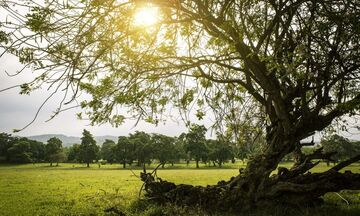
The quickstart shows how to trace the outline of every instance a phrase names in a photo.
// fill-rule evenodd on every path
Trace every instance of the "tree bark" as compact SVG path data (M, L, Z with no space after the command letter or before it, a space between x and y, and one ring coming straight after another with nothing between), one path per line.
M353 158L348 161L344 162L335 169L331 169L325 172L311 174L308 171L319 163L311 163L311 157L289 170L285 168L279 168L278 174L270 176L271 172L276 169L279 163L286 154L296 151L296 146L299 140L295 140L293 135L284 133L284 130L280 124L270 130L267 137L267 145L262 154L257 155L253 159L249 161L245 169L241 169L239 174L227 181L221 181L214 185L204 187L181 184L177 185L168 181L158 180L149 173L142 173L142 179L145 185L146 196L151 200L161 203L168 202L180 205L199 206L205 209L241 210L248 209L259 206L278 204L297 205L307 205L321 202L321 196L328 192L336 192L345 189L360 189L360 174L354 174L350 172L340 173L338 172L341 168L359 160L360 156ZM286 129L287 132L292 129Z
M282 172L267 179L261 188L257 185L245 174L240 174L236 177L232 177L229 181L221 181L214 185L204 187L200 186L185 185L183 184L177 185L171 182L160 180L156 181L154 177L149 173L142 173L141 175L145 185L146 197L153 201L163 204L169 202L177 205L188 206L198 206L209 211L214 210L236 210L234 211L248 210L255 207L263 207L269 205L277 205L275 204L303 206L316 205L322 203L321 196L328 192L337 192L344 189L360 189L360 174L356 174L349 172L341 173L331 169L323 173L308 173L294 176L288 174L293 171ZM256 191L252 191L251 188L256 188Z
M89 167L89 163L87 161L87 167Z

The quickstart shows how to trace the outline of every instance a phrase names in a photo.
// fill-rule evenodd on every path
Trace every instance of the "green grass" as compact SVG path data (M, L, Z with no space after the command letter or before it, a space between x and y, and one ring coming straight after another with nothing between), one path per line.
M105 215L104 210L114 207L129 214L136 215L158 215L162 212L171 215L184 213L184 215L202 215L206 213L193 209L181 209L173 206L162 208L146 204L136 201L142 182L128 169L121 169L119 165L104 165L99 168L96 164L89 168L79 164L62 164L58 167L50 167L46 164L26 165L0 165L0 215ZM239 164L229 164L220 169L204 166L200 169L196 169L192 166L178 165L174 167L168 166L164 169L159 169L158 174L161 178L180 183L200 185L213 184L222 179L228 179L238 173ZM332 213L355 215L360 214L360 193L354 192L341 192L342 196L352 203L348 206L336 193L330 193L325 196L328 205L320 208L298 210L299 215L311 215L315 212L320 215L337 215ZM360 165L356 164L346 168L356 172L360 172ZM313 170L313 172L327 170L326 165L322 164ZM280 215L286 211L280 209L271 211L276 215ZM133 172L138 175L141 170L133 168ZM291 163L285 163L281 166L289 167ZM257 215L266 215L257 210Z

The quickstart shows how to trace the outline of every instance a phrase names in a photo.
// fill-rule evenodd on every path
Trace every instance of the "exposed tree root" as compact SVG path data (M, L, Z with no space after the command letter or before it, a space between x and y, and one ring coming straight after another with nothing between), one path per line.
M254 188L254 182L242 174L227 181L220 181L217 185L199 186L186 185L184 184L177 185L171 182L161 180L160 178L155 178L149 173L142 173L142 179L144 183L145 196L149 199L159 203L171 203L179 205L194 206L210 210L214 209L229 210L245 210L257 206L263 206L269 204L280 204L301 206L302 205L317 205L322 202L321 196L328 192L337 192L345 189L360 190L360 174L356 174L346 171L343 173L337 172L342 168L350 163L359 159L351 159L342 163L323 173L312 173L308 172L304 174L305 170L311 169L314 164L301 166L297 169L279 172L280 173L268 178L264 184L257 186L255 192L248 188Z

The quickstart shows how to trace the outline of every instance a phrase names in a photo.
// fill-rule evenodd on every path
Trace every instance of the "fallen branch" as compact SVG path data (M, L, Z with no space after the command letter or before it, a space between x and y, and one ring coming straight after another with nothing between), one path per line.
M155 181L155 178L157 169L163 164L161 162L151 173L147 173L146 170L145 166L144 164L143 171L145 172L140 173L140 178L143 182L143 183L139 191L138 196L140 198L142 190L143 190L143 189L145 185L145 191L146 189L146 185ZM154 175L155 173L155 176L152 175Z

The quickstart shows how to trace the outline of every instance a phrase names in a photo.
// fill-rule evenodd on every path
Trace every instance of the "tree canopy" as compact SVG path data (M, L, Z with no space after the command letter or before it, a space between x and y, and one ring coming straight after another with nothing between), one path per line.
M116 159L116 152L115 154L114 149L116 145L114 141L112 140L106 139L102 145L101 148L100 153L101 159L103 159L111 163L113 163Z
M185 150L189 155L195 159L196 163L196 167L199 168L199 161L200 161L206 157L207 157L207 152L208 150L205 144L206 139L205 136L206 130L207 130L203 125L199 125L193 124L190 128L188 133L184 134L183 138Z
M62 148L62 142L59 138L53 137L48 140L46 146L45 144L46 158L50 163L50 166L52 166L52 163L55 162L60 162L65 159L65 155Z
M79 117L87 116L92 123L110 123L117 127L127 118L134 118L158 124L171 105L185 112L184 119L189 121L192 107L197 118L201 119L212 110L217 120L215 126L225 126L232 136L238 138L241 125L246 124L257 128L254 132L267 134L264 149L249 162L244 172L229 183L242 192L232 193L231 186L226 194L215 198L229 204L234 194L247 194L242 197L234 197L245 206L256 200L273 200L274 196L295 190L311 179L324 191L360 188L358 184L343 184L340 180L347 181L359 179L358 175L337 173L344 166L359 159L352 159L321 175L302 175L317 164L310 161L324 158L324 154L297 156L299 160L289 173L280 172L275 180L269 176L284 156L293 152L301 155L301 140L329 126L334 120L346 115L358 114L360 103L359 66L360 42L359 1L292 0L272 1L250 0L239 1L201 0L149 0L120 0L46 1L41 4L34 1L22 1L16 2L3 0L0 7L10 15L0 25L0 43L4 52L17 56L24 67L32 67L37 73L33 81L20 85L22 95L48 84L56 92L65 89L63 100L55 115L68 108L63 107L77 101L81 91L92 97L79 103L83 110ZM296 203L300 200L310 200L321 195L319 191L303 187L302 193L282 201ZM150 22L136 22L137 12L150 9L157 11L157 17ZM147 149L143 148L137 154L148 155ZM128 113L119 112L119 107L127 107ZM146 187L149 195L161 190L152 190ZM200 203L201 206L218 206L211 203ZM289 181L288 187L281 187L283 181ZM337 183L325 184L324 178ZM22 16L20 10L28 12ZM164 197L157 193L153 197Z
M324 148L324 152L327 153L333 153L332 157L330 159L336 162L346 160L360 154L360 147L359 142L352 142L348 139L344 137L334 134L322 140L320 144Z
M87 167L89 167L89 164L93 162L93 161L97 159L97 154L99 150L99 148L96 144L96 142L91 133L88 131L84 129L83 134L83 135L81 138L81 143L79 146L79 160L87 164Z

